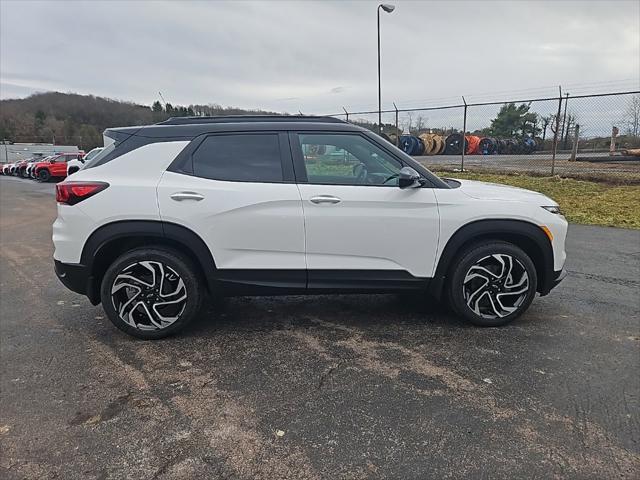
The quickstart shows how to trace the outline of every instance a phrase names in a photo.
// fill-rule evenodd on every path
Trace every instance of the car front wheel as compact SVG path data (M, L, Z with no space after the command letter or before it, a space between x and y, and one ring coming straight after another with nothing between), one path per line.
M50 172L46 169L43 169L38 172L38 177L41 181L46 182L50 180L51 176Z
M200 279L190 259L175 251L162 248L139 248L126 253L117 258L106 271L101 284L101 299L105 312L116 327L133 336L143 339L159 339L175 333L183 328L196 317L200 309L203 293Z
M455 312L477 326L499 326L509 323L521 315L529 306L535 296L537 285L537 274L533 262L523 250L513 244L495 241L490 243L469 247L460 255L453 269L448 288L449 302Z

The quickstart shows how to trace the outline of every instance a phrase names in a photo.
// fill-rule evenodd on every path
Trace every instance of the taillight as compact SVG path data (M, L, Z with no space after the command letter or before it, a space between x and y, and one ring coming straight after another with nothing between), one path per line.
M78 182L69 181L56 184L56 202L69 205L74 205L94 195L107 188L110 184L103 182Z

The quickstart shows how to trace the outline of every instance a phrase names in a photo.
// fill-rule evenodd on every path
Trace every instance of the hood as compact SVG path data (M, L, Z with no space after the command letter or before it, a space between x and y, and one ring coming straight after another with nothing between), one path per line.
M545 205L557 205L557 203L548 197L540 193L516 187L499 184L476 181L468 180L454 179L460 183L460 188L463 193L473 198L487 200L516 201L536 204L541 206Z

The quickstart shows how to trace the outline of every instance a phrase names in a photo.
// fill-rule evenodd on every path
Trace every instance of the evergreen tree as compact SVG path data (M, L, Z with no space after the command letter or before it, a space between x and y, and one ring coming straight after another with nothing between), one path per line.
M153 104L152 107L152 111L156 113L160 113L163 112L163 108L161 104L157 99Z
M529 135L536 136L541 132L538 126L538 117L536 113L529 111L531 106L524 104L517 106L513 103L509 103L502 106L495 119L492 120L489 130L491 136L503 138L509 138L520 137Z

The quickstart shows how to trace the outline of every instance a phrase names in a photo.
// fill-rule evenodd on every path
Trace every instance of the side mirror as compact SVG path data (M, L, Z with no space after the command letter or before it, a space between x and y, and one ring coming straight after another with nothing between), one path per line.
M423 183L419 173L410 167L403 167L400 171L398 177L398 184L399 188L403 189L410 188L417 188L422 187Z

